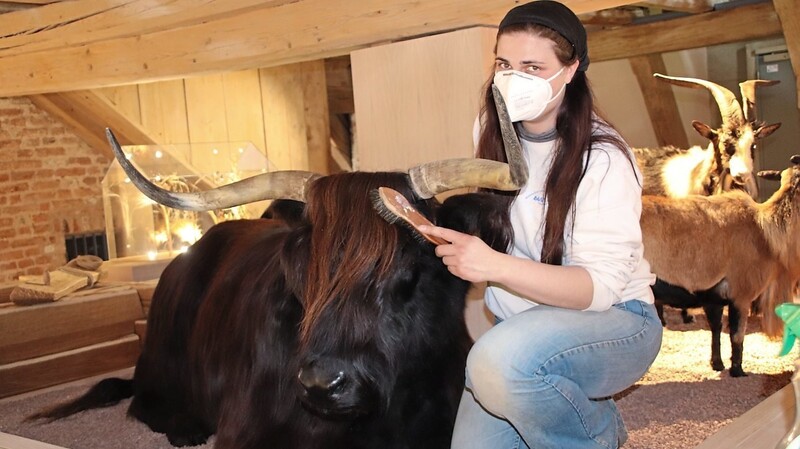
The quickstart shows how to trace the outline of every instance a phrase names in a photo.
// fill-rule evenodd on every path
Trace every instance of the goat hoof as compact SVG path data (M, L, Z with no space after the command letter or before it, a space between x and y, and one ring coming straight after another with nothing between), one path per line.
M713 370L716 371L721 371L725 370L725 367L723 363L718 361L712 361L711 364Z
M733 377L746 377L747 375L740 366L738 367L731 367L730 372L730 376Z

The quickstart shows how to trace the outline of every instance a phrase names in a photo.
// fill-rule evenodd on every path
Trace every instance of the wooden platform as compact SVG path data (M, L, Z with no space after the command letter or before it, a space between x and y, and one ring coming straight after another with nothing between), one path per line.
M0 449L67 449L61 447L17 436L0 432Z
M135 332L134 322L145 318L138 290L129 286L111 286L77 292L52 303L27 306L4 304L0 309L0 398L134 365L140 351L139 338Z
M709 437L694 449L772 449L791 428L795 414L795 404L794 393L792 384L788 384L714 434Z

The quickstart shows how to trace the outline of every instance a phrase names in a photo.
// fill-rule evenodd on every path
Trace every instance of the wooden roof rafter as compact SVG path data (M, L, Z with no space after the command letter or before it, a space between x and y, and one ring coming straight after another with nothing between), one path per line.
M423 2L400 2L389 0L362 0L358 2L332 2L328 0L248 0L204 2L200 8L194 0L176 0L165 6L154 7L151 0L82 0L50 4L31 10L0 15L0 29L6 37L0 37L0 96L13 96L110 86L178 78L193 75L266 67L342 55L371 45L474 26L495 25L506 11L518 3L513 0L427 0ZM629 4L631 0L563 0L579 14Z
M650 0L648 1L640 2L640 4L648 7L661 9L669 11L682 12L695 14L708 12L714 9L714 0Z
M781 24L791 63L796 79L797 92L800 93L800 8L797 7L796 0L772 0ZM800 96L799 94L797 107L800 108Z

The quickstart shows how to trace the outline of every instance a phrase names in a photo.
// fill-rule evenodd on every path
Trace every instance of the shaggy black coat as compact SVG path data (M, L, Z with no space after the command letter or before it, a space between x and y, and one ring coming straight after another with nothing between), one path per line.
M108 379L77 400L36 416L54 419L133 395L128 413L179 446L200 444L216 433L216 448L327 449L348 448L447 449L464 381L465 360L471 344L463 314L469 283L450 274L437 256L432 245L408 229L382 220L367 199L371 190L384 185L403 192L421 212L442 225L482 237L496 249L504 250L510 239L498 231L505 209L489 194L457 195L440 205L435 200L415 201L403 173L351 173L325 177L315 183L301 220L292 226L272 220L227 221L214 227L184 254L179 256L164 270L152 300L144 346L132 380ZM329 366L348 375L348 390L328 407L308 397L297 380L304 367ZM308 298L309 266L326 257L332 282L319 298ZM372 241L378 234L387 236L385 241Z

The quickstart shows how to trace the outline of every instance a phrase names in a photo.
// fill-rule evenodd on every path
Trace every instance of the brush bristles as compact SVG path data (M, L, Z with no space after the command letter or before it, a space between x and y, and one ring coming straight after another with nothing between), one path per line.
M374 189L369 192L369 196L374 209L376 210L380 217L392 225L400 225L410 231L415 240L425 243L432 244L429 240L422 235L418 230L395 212L386 204L378 189Z

